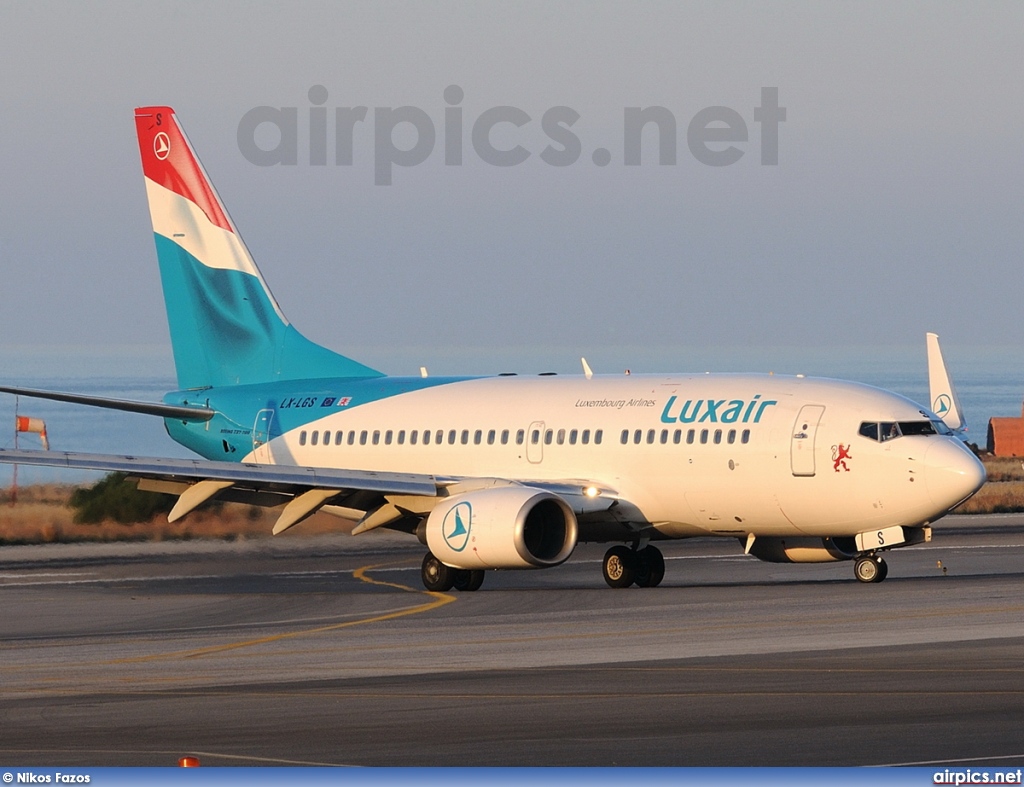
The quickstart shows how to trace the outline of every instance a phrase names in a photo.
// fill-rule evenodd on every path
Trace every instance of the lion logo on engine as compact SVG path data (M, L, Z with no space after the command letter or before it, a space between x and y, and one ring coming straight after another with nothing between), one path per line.
M460 552L464 550L468 543L472 526L472 505L468 502L461 502L451 509L445 516L442 527L442 534L447 545L455 552Z

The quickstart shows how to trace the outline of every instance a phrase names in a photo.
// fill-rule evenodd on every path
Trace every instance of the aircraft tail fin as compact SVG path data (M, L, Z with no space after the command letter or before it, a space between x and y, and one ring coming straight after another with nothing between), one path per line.
M966 421L954 386L946 368L939 343L939 337L934 333L927 333L926 337L931 408L949 428L956 432L966 431Z
M383 374L308 340L291 325L271 293L180 126L172 108L155 106L135 109L135 119L179 386L184 389L321 377L377 377Z

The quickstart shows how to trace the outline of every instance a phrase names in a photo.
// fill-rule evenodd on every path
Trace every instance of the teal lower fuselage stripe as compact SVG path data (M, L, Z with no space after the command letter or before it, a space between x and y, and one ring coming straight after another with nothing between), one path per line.
M475 378L415 377L342 378L338 377L231 386L174 392L164 397L164 403L210 407L218 412L209 422L185 422L174 419L165 419L166 430L174 440L209 459L241 461L251 450L258 431L262 443L336 412L349 411L369 403L442 385L454 384ZM260 420L260 412L273 413L263 424Z

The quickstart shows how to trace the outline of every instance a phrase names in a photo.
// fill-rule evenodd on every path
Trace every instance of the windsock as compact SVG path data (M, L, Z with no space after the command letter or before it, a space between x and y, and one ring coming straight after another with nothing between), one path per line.
M24 416L16 416L16 431L24 433L39 433L44 451L49 449L49 445L45 422L42 419L32 418Z

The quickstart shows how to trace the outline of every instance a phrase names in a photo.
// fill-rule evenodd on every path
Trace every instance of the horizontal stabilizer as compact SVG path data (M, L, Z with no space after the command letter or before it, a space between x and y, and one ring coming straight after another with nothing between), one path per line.
M215 415L215 411L201 406L192 407L92 396L71 393L12 387L0 386L0 392L35 398L39 398L151 415L187 421L208 421Z

